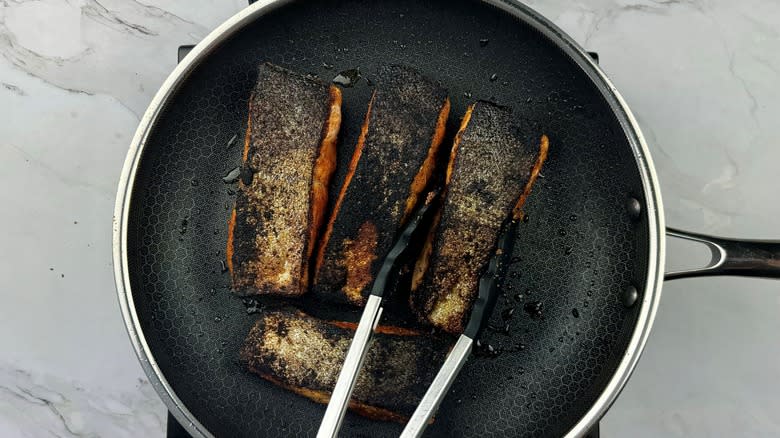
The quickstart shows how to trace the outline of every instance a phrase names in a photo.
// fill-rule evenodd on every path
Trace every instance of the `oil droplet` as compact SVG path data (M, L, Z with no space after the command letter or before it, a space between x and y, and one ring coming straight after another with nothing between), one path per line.
M525 350L526 346L526 345L522 343L518 343L517 348L521 351Z
M524 223L528 223L530 219L530 218L528 214L523 214L522 221Z
M361 76L359 69L356 68L343 71L337 74L332 80L332 82L343 87L348 88L353 87L359 80Z
M214 293L217 291L213 288L212 288L208 291L213 294Z
M222 179L224 183L229 184L235 183L238 179L241 173L241 168L242 167L238 166L228 172Z
M515 311L515 308L511 307L512 308L507 308L502 311L501 314L502 319L505 321L512 319L513 315Z
M215 322L221 322L222 320L222 318L218 316L217 315L214 319Z
M229 140L227 143L226 149L228 149L232 147L232 146L235 142L237 138L237 134L234 134Z
M571 312L573 317L575 318L579 318L580 315L578 309L574 308L573 308Z
M529 302L524 304L524 311L532 317L532 318L537 319L541 318L543 315L543 303L539 301Z
M490 77L489 81L494 82L498 79L498 75L495 73L493 73Z
M333 64L325 63L327 62L322 62L322 66L327 69L329 70L333 68L334 67Z
M519 302L524 298L524 295L522 293L518 293L514 295L514 299Z
M563 343L564 341L564 336L563 338L562 336L558 338L559 343Z
M565 229L559 229L558 232L559 235L562 236L566 236L567 233Z
M192 184L190 185L194 187L199 185L199 183L197 179L193 179L189 182Z
M470 98L472 97L472 93L470 92L464 92L463 94L466 98Z
M185 218L181 221L179 231L182 235L186 233L187 231L188 224L188 220Z
M478 340L477 340L474 351L474 354L479 357L483 357L492 358L498 357L502 352L500 349L496 348L489 344L485 344Z
M578 217L576 214L571 214L569 217L570 221L574 222L575 221L579 218Z
M485 38L484 39L480 39L479 42L480 47L486 47L489 43L489 39Z

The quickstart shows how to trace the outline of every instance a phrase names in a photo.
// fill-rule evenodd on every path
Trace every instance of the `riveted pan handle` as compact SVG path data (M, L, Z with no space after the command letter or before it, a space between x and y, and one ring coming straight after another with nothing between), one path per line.
M774 278L780 278L780 241L740 240L716 237L667 228L667 236L698 242L708 247L712 256L710 263L702 268L668 272L664 275L666 280L692 277L726 275Z

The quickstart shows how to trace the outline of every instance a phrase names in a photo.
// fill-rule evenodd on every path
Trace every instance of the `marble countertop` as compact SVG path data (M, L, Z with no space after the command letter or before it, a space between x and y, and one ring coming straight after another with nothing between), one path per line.
M164 436L165 410L140 369L127 338L116 300L111 265L111 219L118 174L140 115L175 64L177 45L196 43L221 22L245 6L242 0L1 0L0 9L0 259L0 437ZM718 235L780 239L777 171L780 155L780 5L775 0L533 0L528 3L554 21L588 49L600 52L602 66L635 112L648 141L661 182L669 225ZM780 342L780 283L758 279L717 278L674 281L666 284L655 328L632 380L602 423L602 436L780 436ZM695 256L694 248L671 245L669 263L675 265Z

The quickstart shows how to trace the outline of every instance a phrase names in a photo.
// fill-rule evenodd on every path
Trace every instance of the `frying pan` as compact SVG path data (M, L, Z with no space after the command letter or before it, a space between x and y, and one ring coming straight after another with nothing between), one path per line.
M522 4L498 0L379 0L371 2L352 0L296 1L268 0L255 3L216 29L179 64L152 101L133 140L121 177L114 221L114 267L120 302L132 343L147 375L175 418L194 436L309 436L315 433L325 407L276 387L244 371L238 363L238 349L256 316L247 313L241 299L231 295L223 265L227 219L234 192L221 178L238 165L249 94L259 62L268 61L328 80L344 69L359 69L364 78L344 91L343 121L335 186L341 183L371 91L370 78L380 64L397 63L413 66L448 89L452 100L451 132L468 104L479 97L512 107L519 124L548 135L552 144L545 168L526 207L529 220L520 227L502 298L493 316L493 324L502 328L483 335L484 352L466 365L427 432L431 436L581 436L594 428L629 378L649 334L660 297L664 265L665 229L659 188L646 145L631 112L591 57L558 28ZM706 241L715 255L710 269L676 273L676 277L709 274L779 275L778 243L724 241L677 231L678 236ZM402 426L348 414L342 432L346 436L397 436ZM334 309L331 318L356 319L354 309ZM310 298L297 302L305 309L320 306Z

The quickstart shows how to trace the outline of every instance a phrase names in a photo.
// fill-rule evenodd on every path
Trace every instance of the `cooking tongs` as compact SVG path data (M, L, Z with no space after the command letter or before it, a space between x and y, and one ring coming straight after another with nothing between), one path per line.
M479 285L478 297L473 306L469 320L465 329L448 355L439 371L401 434L401 438L421 437L423 433L471 352L473 344L487 325L496 303L498 294L498 283L505 273L508 259L512 251L517 225L517 220L511 220L506 223L500 236L497 247L488 265L487 269L480 278Z
M374 330L378 323L383 309L383 295L389 282L397 273L402 263L409 254L410 245L422 232L420 224L425 222L435 209L432 206L438 202L438 192L433 192L403 229L396 242L386 257L374 282L363 312L346 356L336 384L327 407L326 412L317 434L317 438L333 438L337 436L359 373L362 367Z
M433 198L439 194L434 194L418 212L405 228L385 260L376 279L347 354L318 432L317 438L332 438L337 437L358 375L362 367L369 343L382 312L383 293L391 276L397 273L404 256L408 254L410 243L419 233L419 225L425 221L432 211ZM441 368L402 433L401 437L417 437L421 435L471 352L473 343L487 324L497 299L497 283L504 273L508 256L512 250L517 221L513 220L506 223L494 254L489 263L486 272L480 277L478 297L475 302L466 328L447 357Z

